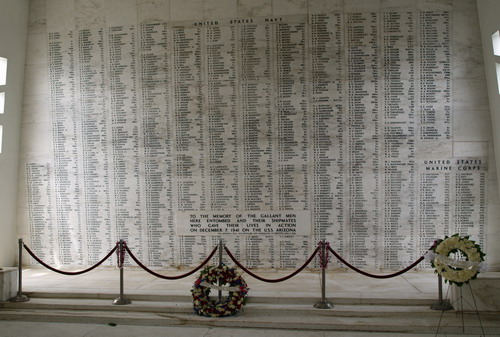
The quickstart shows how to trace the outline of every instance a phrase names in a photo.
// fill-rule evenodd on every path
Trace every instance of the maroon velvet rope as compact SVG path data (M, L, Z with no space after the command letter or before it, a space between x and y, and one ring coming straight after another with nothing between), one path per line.
M84 270L73 272L64 271L56 269L57 268L52 267L45 263L39 258L24 244L23 245L24 247L29 254L39 263L43 266L50 270L61 274L68 275L78 275L83 274L90 271L94 269L100 265L105 261L117 250L117 246L115 244L115 247L101 260L96 264Z
M275 283L284 281L291 278L300 272L309 264L319 251L320 247L317 247L315 250L304 264L298 269L296 271L292 273L287 276L277 279L267 279L259 276L255 274L242 265L232 254L227 247L224 247L224 248L226 252L233 262L248 274L253 277L261 281L271 283Z
M194 273L200 269L206 264L208 263L218 249L218 246L215 247L211 253L199 266L187 273L181 275L175 276L167 276L159 274L151 270L141 263L130 250L126 244L124 243L125 248L127 252L128 252L130 256L137 264L139 266L147 272L159 278L170 280L174 280L183 278L188 276Z
M398 276L408 271L413 268L417 265L423 260L424 260L424 256L423 256L418 259L412 264L406 268L397 272L392 274L382 275L377 275L368 273L355 267L349 263L345 260L339 255L330 247L327 247L330 252L341 262L351 269L363 275L374 278L381 279L390 278Z

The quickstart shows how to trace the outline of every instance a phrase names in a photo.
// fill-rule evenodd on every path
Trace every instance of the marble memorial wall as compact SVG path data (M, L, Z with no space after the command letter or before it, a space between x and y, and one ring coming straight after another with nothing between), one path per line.
M442 157L431 150L454 143L453 45L455 41L452 10L333 11L327 14L254 16L211 20L130 22L118 25L103 24L81 29L46 29L36 36L44 41L41 51L47 62L42 76L47 103L34 113L32 124L45 131L35 135L25 131L21 187L24 203L21 230L33 251L51 265L90 265L95 263L123 238L141 261L150 266L194 265L201 261L222 238L240 261L251 267L296 268L302 264L322 238L328 239L335 250L358 267L397 269L408 265L424 253L436 238L457 232L469 234L483 242L487 213L488 156L481 152L458 157L451 152Z

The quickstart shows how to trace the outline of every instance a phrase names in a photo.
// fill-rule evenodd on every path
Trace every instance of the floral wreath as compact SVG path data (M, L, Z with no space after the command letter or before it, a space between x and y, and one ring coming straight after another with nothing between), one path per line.
M443 239L436 240L433 246L426 256L430 260L431 264L435 269L435 272L439 274L444 278L446 282L460 286L472 280L476 279L480 271L486 271L486 266L484 262L485 253L482 252L480 246L474 240L469 240L469 236L462 237L458 234L455 234L450 237L447 236ZM452 258L448 255L456 253L460 254L465 257L465 261Z
M198 315L210 317L218 317L231 316L237 314L239 310L243 307L246 302L249 288L241 275L237 273L235 268L229 268L225 265L220 266L208 266L203 269L195 282L191 291L193 299L194 310ZM224 290L229 291L229 295L219 303L209 298L211 288L219 290Z

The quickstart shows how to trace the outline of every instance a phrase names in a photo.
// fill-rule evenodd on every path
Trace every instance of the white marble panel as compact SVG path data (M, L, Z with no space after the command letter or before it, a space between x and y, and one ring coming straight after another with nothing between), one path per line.
M17 268L9 267L4 267L0 269L0 289L1 293L0 302L6 301L11 298L15 297L17 293L17 278L18 273Z
M454 141L489 141L491 138L491 129L489 111L454 111Z
M400 9L409 8L413 8L415 4L415 0L381 0L381 2L380 6L382 10L395 9L393 10Z
M45 0L31 0L30 3L29 12L28 33L45 33L46 29L45 5Z
M34 65L27 65L25 69L25 81L24 92L25 96L38 95L44 95L48 94L48 70L46 65L40 64Z
M138 18L139 23L156 22L166 22L170 20L170 0L138 0L137 4Z
M33 162L34 160L41 159L48 160L52 154L52 127L51 123L31 123L22 125L21 130L22 139L30 139L29 143L25 141L21 143L21 151L25 156L29 156ZM30 135L29 137L26 135Z
M454 99L453 106L453 111L475 111L479 110L484 111L489 111L489 105L488 94L485 81L480 79L476 80L468 79L455 79L453 82L453 95ZM488 122L489 120L489 114L488 116Z
M458 42L456 42L453 47L452 70L452 75L454 79L485 79L485 75L482 49L475 45L472 46Z
M461 43L465 45L472 46L477 46L478 49L481 49L481 40L479 20L477 13L472 13L461 11L454 11L453 16L452 35L455 43Z
M272 15L272 1L268 0L238 0L238 16L243 18L246 17L261 17L268 16Z
M54 31L75 30L75 5L74 0L46 0L46 9L47 31Z
M89 28L100 28L105 26L106 22L106 0L75 0L75 10L76 16L75 21L78 29Z
M28 223L28 210L26 206L27 202L27 198L26 194L18 193L17 221L18 225L16 229L16 237L23 238L27 238L30 236L29 231L29 227L24 225ZM20 174L18 178L19 184L18 183L19 188L26 190L26 186L25 182L26 180L26 176ZM25 166L24 162L20 161L20 165ZM24 169L22 170L24 174Z
M470 13L473 12L477 12L477 0L453 0L453 10L464 11L466 11Z
M233 0L210 0L203 2L203 15L205 20L224 18L236 18L238 14L238 8L237 1Z
M344 7L344 11L347 12L375 12L379 10L381 5L381 0L350 0L345 2Z
M493 141L489 141L489 180L497 180L497 172L496 157L495 153L494 142Z
M436 10L445 11L452 10L453 6L453 0L417 0L417 8L422 11L429 11Z
M423 141L419 142L418 152L422 154L426 159L440 158L447 157L451 157L453 152L453 145L452 141L448 140L442 140L440 141Z
M137 11L136 0L107 0L106 17L106 22L108 27L117 26L128 25L132 25L136 23L137 19Z
M27 39L26 58L26 65L35 65L40 64L47 65L47 47L46 34L29 34Z
M308 3L308 13L311 14L327 14L332 13L338 11L343 11L344 5L344 0L309 0Z
M487 217L488 221L486 229L488 236L493 234L500 235L500 229L498 225L496 225L500 223L500 196L498 190L498 181L488 179L488 185L487 189L488 195L488 200ZM491 255L487 252L491 256L500 256L500 254ZM497 240L493 245L497 246ZM488 244L488 237L485 242ZM500 264L500 260L496 262Z
M172 21L197 20L203 20L203 4L202 0L170 0L170 13Z
M23 117L22 122L23 124L45 122L50 122L49 101L49 95L33 95L29 96L25 96L23 102Z
M488 157L488 142L454 142L453 147L453 156L456 157L468 158L481 157Z
M307 14L307 0L272 0L273 11L272 15L286 15L303 14Z

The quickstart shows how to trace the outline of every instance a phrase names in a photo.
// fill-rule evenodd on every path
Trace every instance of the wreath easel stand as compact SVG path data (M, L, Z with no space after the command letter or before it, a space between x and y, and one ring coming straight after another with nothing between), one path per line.
M443 240L437 240L432 248L428 253L431 264L434 267L439 279L439 302L430 307L436 310L441 310L441 314L435 336L438 336L443 317L445 311L453 309L453 305L459 302L459 310L461 313L462 329L462 333L465 333L464 307L462 303L466 302L475 312L478 318L481 329L482 336L486 336L473 291L470 281L476 279L480 271L485 269L484 258L485 255L474 241L470 240L468 236L460 237L458 233ZM448 298L450 288L454 285L459 288L459 295L457 299L450 304ZM463 285L468 284L474 306L463 297ZM442 299L442 278L449 283L445 300ZM466 259L457 259L448 257L453 253Z

